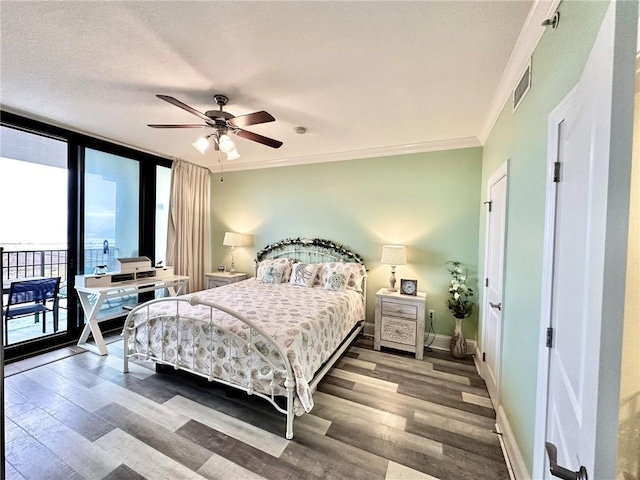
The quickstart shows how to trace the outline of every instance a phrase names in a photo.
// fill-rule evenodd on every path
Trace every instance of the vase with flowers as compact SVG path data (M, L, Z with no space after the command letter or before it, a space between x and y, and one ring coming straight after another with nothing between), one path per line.
M462 332L462 320L470 316L474 305L473 299L474 293L473 289L467 286L466 282L468 278L467 269L463 267L462 263L457 261L449 261L446 263L451 265L448 269L452 278L448 290L450 296L446 302L449 309L455 319L455 330L450 342L450 349L451 355L455 358L463 358L467 355L466 342Z

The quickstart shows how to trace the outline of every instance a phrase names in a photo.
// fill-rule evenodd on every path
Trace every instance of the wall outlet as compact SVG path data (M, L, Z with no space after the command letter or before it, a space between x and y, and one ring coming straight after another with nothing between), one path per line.
M431 320L433 320L435 316L435 314L434 310L428 310L428 318Z

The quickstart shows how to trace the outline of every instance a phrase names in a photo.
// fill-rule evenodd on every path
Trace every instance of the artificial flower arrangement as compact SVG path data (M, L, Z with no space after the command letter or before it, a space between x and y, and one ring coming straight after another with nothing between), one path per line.
M455 261L448 261L447 264L453 265L448 269L452 278L448 291L451 297L447 300L447 306L455 318L463 319L471 315L474 304L472 300L474 293L473 289L467 286L465 283L467 279L467 269L462 267L461 262Z

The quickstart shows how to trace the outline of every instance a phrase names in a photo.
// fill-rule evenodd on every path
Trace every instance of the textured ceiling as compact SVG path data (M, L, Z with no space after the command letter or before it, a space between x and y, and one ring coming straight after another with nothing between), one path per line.
M477 144L499 83L533 1L500 1L228 2L207 1L29 2L0 1L1 27L0 102L4 108L166 156L212 166L218 162L214 150L202 156L189 144L204 133L197 129L159 130L145 126L149 123L198 123L198 118L155 97L155 93L171 95L202 112L216 108L212 98L216 92L231 97L225 110L240 115L266 109L277 121L247 129L285 142L276 150L234 136L241 157L234 166L275 165L315 158L348 158L432 144ZM294 133L297 125L308 128L305 136Z

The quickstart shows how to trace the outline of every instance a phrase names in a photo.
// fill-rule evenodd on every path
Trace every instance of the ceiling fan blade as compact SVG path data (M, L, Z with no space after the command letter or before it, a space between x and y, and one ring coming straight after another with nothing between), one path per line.
M238 129L234 133L239 136L274 148L278 148L284 144L280 141L269 138L246 130Z
M229 119L228 122L237 127L244 127L252 125L270 122L275 121L275 118L266 111L261 111L239 116Z
M192 114L195 115L204 120L208 123L211 122L211 119L202 113L198 111L178 100L170 96L164 95L155 95L159 98L178 107L183 109Z
M148 124L149 127L156 128L210 128L210 126L209 125L199 124Z

